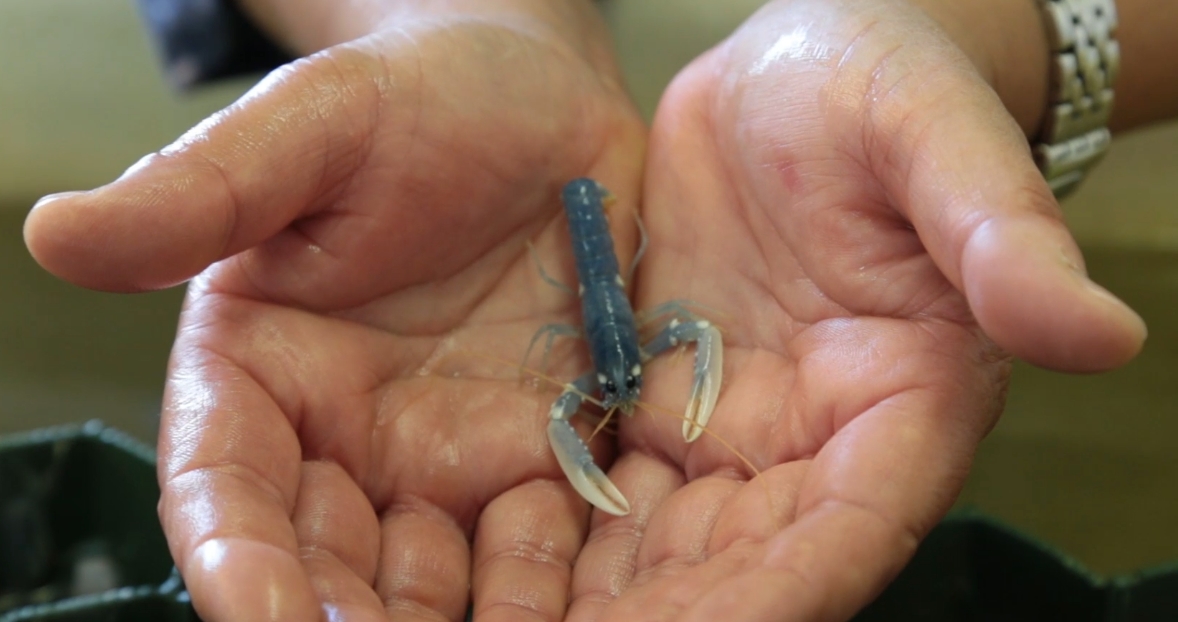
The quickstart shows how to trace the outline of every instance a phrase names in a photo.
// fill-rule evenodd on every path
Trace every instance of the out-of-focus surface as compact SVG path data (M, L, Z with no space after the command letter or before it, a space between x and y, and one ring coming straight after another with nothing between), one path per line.
M0 207L23 210L30 199L47 192L87 188L106 182L149 151L162 146L211 111L229 103L244 89L241 82L207 90L192 97L178 98L165 86L131 0L6 0L0 3Z
M154 436L166 360L182 295L180 290L131 296L90 293L60 282L41 271L24 248L21 231L24 215L37 197L45 193L90 188L109 181L145 154L163 146L209 113L231 102L248 84L241 82L225 85L188 97L177 97L163 81L131 0L6 0L0 3L0 328L0 433L98 416L146 440Z
M7 0L0 4L0 299L0 433L97 416L148 441L154 435L166 359L181 298L180 290L132 296L90 293L59 282L40 271L24 250L20 231L25 212L40 193L95 186L114 177L142 155L161 146L244 90L241 81L184 98L173 95L162 81L130 0ZM1178 123L1117 139L1112 152L1081 191L1064 206L1096 279L1138 309L1150 325L1150 340L1141 358L1121 371L1099 376L1069 377L1019 365L1016 370L1006 416L982 447L963 498L1062 548L1097 571L1115 573L1178 558L1178 372ZM648 116L676 69L725 35L761 2L757 0L614 0L606 4L630 85Z
M1004 417L979 450L974 470L959 502L974 505L1052 543L1100 573L1121 573L1178 559L1178 416L1178 314L1178 251L1141 250L1122 247L1086 248L1092 275L1132 305L1150 325L1150 340L1140 357L1125 368L1098 376L1066 376L1017 363ZM1173 167L1178 172L1178 157L1172 156Z

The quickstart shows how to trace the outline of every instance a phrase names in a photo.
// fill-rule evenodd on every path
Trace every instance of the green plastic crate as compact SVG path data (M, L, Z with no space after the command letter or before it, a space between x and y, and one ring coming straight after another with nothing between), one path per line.
M160 586L125 587L99 594L71 598L66 600L18 609L0 618L5 622L200 622L181 583L177 580Z
M28 619L31 611L40 611L79 600L111 602L128 599L132 593L156 592L167 583L174 567L155 511L159 496L154 464L154 453L129 437L96 421L81 425L60 427L0 438L0 621Z
M907 622L940 621L985 622L1178 622L1178 567L1110 579L1099 577L1065 555L1032 538L972 509L947 516L920 546L913 560L887 590L853 620L857 622L882 622L901 620Z

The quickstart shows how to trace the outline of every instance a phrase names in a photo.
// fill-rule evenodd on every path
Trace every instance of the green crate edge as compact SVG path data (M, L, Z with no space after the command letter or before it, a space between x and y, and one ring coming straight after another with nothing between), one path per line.
M62 612L101 606L114 602L127 602L140 599L161 597L173 599L178 605L190 603L179 574L174 569L170 576L160 584L155 584L124 586L100 593L66 598L50 602L23 606L0 614L0 622L20 622L33 621ZM129 455L154 471L157 457L155 451L137 439L95 418L81 423L64 424L26 431L0 435L0 452L22 448L27 446L80 438L91 438ZM197 620L194 613L192 619Z

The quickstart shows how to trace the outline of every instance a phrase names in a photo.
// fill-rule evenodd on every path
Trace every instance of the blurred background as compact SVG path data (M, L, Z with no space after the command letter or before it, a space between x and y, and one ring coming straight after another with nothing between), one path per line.
M28 208L41 194L99 186L242 93L252 82L239 80L180 97L166 87L131 0L5 0L0 3L0 434L97 417L150 443L154 442L166 360L183 291L176 290L127 296L89 292L61 283L39 269L25 251L20 230ZM1117 137L1110 155L1064 210L1083 246L1092 276L1138 310L1150 326L1150 339L1141 357L1122 370L1098 376L1071 377L1017 365L1005 417L983 445L961 503L975 505L1060 548L1099 573L1123 573L1178 558L1178 196L1178 123ZM664 86L681 66L726 35L762 3L758 0L616 0L606 5L631 87L648 119Z

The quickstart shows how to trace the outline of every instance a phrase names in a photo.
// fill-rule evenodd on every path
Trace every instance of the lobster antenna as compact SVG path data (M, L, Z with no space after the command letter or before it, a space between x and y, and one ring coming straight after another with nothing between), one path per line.
M617 409L617 406L614 406L607 410L607 411L588 438L590 442L607 424L614 413Z

